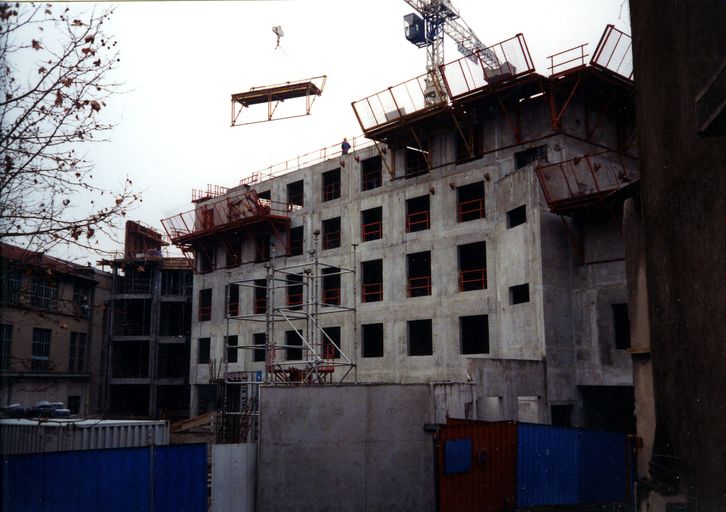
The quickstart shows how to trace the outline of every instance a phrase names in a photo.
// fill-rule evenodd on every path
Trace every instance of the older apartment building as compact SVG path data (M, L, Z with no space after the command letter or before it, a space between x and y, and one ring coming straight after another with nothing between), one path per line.
M61 402L74 414L89 415L103 410L103 389L104 339L107 301L110 293L110 275L93 268L79 265L3 243L0 246L0 274L3 278L0 310L0 406L18 404L25 408L32 408L38 401Z
M629 74L594 61L544 75L535 73L521 35L492 48L502 56L500 69L489 69L468 57L444 66L436 94L431 94L429 77L419 77L352 104L368 141L298 170L279 175L248 179L233 189L217 187L195 198L195 209L163 221L172 241L195 256L190 377L192 415L215 407L220 389L229 389L241 380L292 383L345 381L395 383L470 382L473 387L467 415L481 419L512 419L632 430L632 373L630 359L619 191L638 179L633 147L632 86Z

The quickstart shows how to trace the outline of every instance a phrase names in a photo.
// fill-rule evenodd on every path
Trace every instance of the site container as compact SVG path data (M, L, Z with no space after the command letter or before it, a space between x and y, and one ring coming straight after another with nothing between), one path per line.
M459 421L449 419L447 425L442 425L439 430L437 447L439 491L439 508L441 512L454 511L458 512L473 511L499 511L513 508L515 499L516 447L517 425L513 422L495 422Z
M50 419L46 420L24 419L0 419L0 454L16 454L131 447L141 447L151 445L166 445L169 441L169 430L167 421L151 421Z

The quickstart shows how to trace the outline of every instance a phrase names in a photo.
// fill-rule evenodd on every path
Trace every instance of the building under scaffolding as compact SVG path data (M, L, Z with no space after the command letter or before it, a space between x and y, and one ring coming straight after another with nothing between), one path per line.
M637 180L629 38L609 25L591 60L582 45L553 56L548 76L536 73L522 34L487 49L502 65L494 70L474 54L441 66L440 73L415 78L353 103L353 108L370 145L357 145L347 154L326 150L317 161L273 175L260 174L234 188L212 187L195 197L195 209L162 221L173 242L195 257L193 331L191 362L192 415L219 407L217 391L227 375L244 381L289 384L332 383L353 375L358 382L472 382L477 386L468 413L480 419L504 419L630 430L632 426L632 394L623 245L620 233L619 192ZM442 88L436 102L428 92L432 86Z
M109 311L107 384L109 412L118 415L175 419L188 417L189 384L188 379L191 315L192 262L185 257L165 257L162 250L166 243L159 232L139 222L126 221L124 252L115 258L101 261L102 265L110 267L112 274L112 291Z

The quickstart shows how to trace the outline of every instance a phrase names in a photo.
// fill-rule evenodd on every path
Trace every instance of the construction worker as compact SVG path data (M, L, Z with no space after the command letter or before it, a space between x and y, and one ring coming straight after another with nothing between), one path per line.
M349 151L351 147L350 143L348 142L346 137L344 137L341 147L342 154L344 155L348 154Z

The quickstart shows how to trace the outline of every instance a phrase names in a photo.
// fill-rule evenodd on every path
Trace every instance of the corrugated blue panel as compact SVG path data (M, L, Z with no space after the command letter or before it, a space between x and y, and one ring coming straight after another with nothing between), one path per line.
M444 460L445 465L444 470L444 474L450 474L466 472L471 469L472 451L472 442L470 438L460 439L449 440L445 441Z
M205 512L207 508L207 444L192 444L194 445L162 446L156 448L154 464L155 482L154 492L155 512Z
M625 434L609 432L589 431L581 431L580 440L580 469L581 473L580 492L580 503L609 503L626 501L630 484L630 459L629 446Z
M45 453L29 455L7 456L3 462L3 510L10 512L72 512L80 510L101 510L113 512L148 510L150 501L148 472L139 471L139 468L148 468L148 449L136 448L116 450L97 450Z
M28 455L12 455L4 457L2 469L2 511L7 512L69 512L102 510L106 512L146 512L151 510L151 488L152 476L154 483L154 512L174 511L179 512L206 512L207 458L205 444L193 445L155 447L152 462L151 447L43 453Z
M551 426L519 423L517 435L517 503L519 507L574 504L578 503L580 466L579 461L579 453L578 430Z

